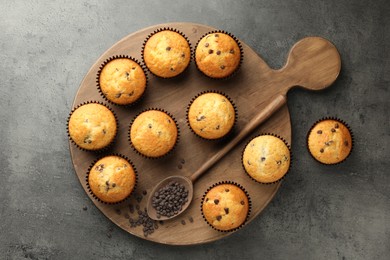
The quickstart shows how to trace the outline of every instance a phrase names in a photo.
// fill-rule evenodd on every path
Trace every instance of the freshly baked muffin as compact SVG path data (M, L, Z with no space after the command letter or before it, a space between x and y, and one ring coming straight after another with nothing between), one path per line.
M147 157L152 157L154 158L163 156L173 149L176 143L178 136L178 130L175 122L167 113L156 110L148 110L137 116L131 126L130 131L130 137L132 145L138 152Z
M152 73L159 77L168 78L175 77L184 71L190 63L191 55L191 50L188 41L179 33L169 30L164 30L154 34L146 41L143 52L144 63Z
M201 39L197 45L195 52L195 61L198 69L206 75L213 78L224 78L230 75L238 69L241 61L241 50L236 40L227 34L219 32L215 33L211 33L205 36Z
M280 138L270 135L261 135L251 140L246 147L243 154L243 164L246 171L252 178L261 183L272 183L279 180L288 172L290 165L290 151L287 145Z
M347 158L351 151L352 147L352 137L351 133L346 125L341 122L337 120L331 119L326 119L321 121L314 125L310 132L308 136L308 148L311 154L315 159L324 164L335 164L341 162Z
M117 125L115 117L112 111L104 105L96 103L88 103L90 104L85 104L77 108L71 115L68 122L68 133L71 139L81 148L88 150L98 150L106 147L114 140L117 130Z
M245 192L239 187L233 184L220 184L208 190L202 202L202 213L208 223L217 230L224 231L230 231L242 226L245 222L249 213L249 200Z
M123 105L128 105L133 103L139 99L145 91L146 85L146 76L141 66L136 62L129 58L118 58L110 61L106 64L104 66L99 74L99 86L104 96L110 101L116 104Z
M88 183L93 194L103 202L114 203L121 201L129 196L135 187L136 181L136 174L131 164L125 159L119 156L110 155L112 156L107 156L97 161L91 169L88 176Z
M195 99L190 106L188 112L188 122L192 130L198 135L206 139L217 139L222 137L229 133L233 126L235 122L235 110L231 102L226 97L221 94L217 93L206 93L202 94Z

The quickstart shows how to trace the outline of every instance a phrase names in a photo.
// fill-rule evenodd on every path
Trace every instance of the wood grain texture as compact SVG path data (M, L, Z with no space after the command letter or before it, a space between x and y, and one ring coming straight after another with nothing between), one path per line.
M203 219L200 210L200 202L203 195L210 186L220 181L233 181L242 185L250 195L252 203L250 222L262 211L275 195L281 184L262 185L251 180L244 171L241 162L241 155L246 143L253 137L262 133L273 133L283 137L291 146L291 126L287 104L283 106L263 124L228 153L203 176L196 181L194 188L194 197L189 209L177 218L165 222L152 234L145 238L141 226L131 229L126 214L133 218L137 215L129 213L129 204L136 204L134 196L117 205L107 205L95 200L88 191L86 183L86 174L89 166L96 159L106 154L119 153L131 159L138 171L138 182L135 193L141 194L146 189L148 196L155 185L166 177L174 175L190 176L205 162L224 147L229 140L239 133L248 122L279 95L285 95L291 87L300 86L316 90L329 86L338 76L341 65L340 58L336 49L330 42L318 37L310 37L299 41L291 50L286 65L280 70L273 70L248 46L242 42L244 60L238 73L227 80L213 80L206 77L196 69L193 60L184 74L172 79L160 79L148 74L149 84L142 101L131 107L124 107L108 104L115 112L119 120L118 133L114 145L108 150L101 154L79 150L75 145L69 142L71 156L76 173L82 186L96 206L114 223L131 234L151 241L174 245L186 245L199 244L217 240L233 233L223 233L211 229ZM129 125L134 116L144 109L153 107L165 109L173 115L177 121L180 129L180 141L171 154L161 159L147 159L137 154L130 146L128 140ZM232 98L238 110L238 118L236 126L230 139L211 141L201 139L191 132L186 121L186 108L193 97L204 90L219 90ZM96 78L99 67L107 58L117 55L128 55L141 61L142 46L145 38L156 29L166 27L178 29L186 35L193 47L203 34L216 29L207 26L189 23L171 23L150 27L131 34L118 42L103 54L90 69L83 80L75 97L73 107L85 101L95 100L107 103L100 95L96 86ZM147 197L140 202L141 209L146 207ZM189 217L193 217L193 224L188 221ZM186 225L180 223L185 219Z

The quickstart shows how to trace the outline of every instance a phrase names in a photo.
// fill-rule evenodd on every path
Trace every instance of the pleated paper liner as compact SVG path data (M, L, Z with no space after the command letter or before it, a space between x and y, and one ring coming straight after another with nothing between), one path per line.
M229 96L222 92L217 90L206 90L208 91L203 91L199 93L191 99L191 100L187 107L186 112L186 118L187 124L192 133L193 133L198 137L205 140L210 141L223 141L229 139L234 131L238 118L237 108L234 102ZM206 138L196 133L192 128L189 121L189 110L194 101L200 96L208 93L214 93L219 94L225 97L232 105L234 109L235 117L234 122L230 130L224 135L218 138L210 139L212 138Z
M178 76L183 74L188 68L191 62L192 56L192 51L191 44L189 40L186 35L182 32L174 28L168 27L164 27L155 30L147 36L143 43L142 50L141 54L143 62L144 63L147 70L153 75L159 78L166 79L178 77ZM165 77L157 74L151 71L147 64L145 60L144 53L145 48L146 44L151 37L156 34L164 31L171 31L180 34L187 42L190 50L190 54L189 61L187 65L183 71L176 75L171 77Z
M114 110L112 109L106 104L102 102L93 100L94 101L87 101L80 104L73 108L67 119L67 134L70 141L79 149L83 151L89 151L101 153L107 150L111 147L115 140L117 135L119 123L116 115ZM73 140L69 132L69 122L72 115L77 109L88 104L97 104L105 106L105 107L111 111L114 116L116 125L115 134L113 138L110 143L103 147L98 149L87 149L82 147Z
M325 165L335 165L339 164L343 162L349 157L352 152L354 145L354 135L351 128L350 127L345 121L337 117L323 117L315 122L311 127L307 134L306 141L307 139L306 145L310 155L319 163ZM327 120L333 120L340 124L344 125L348 130L351 136L351 148L347 156L343 159L337 162L333 163L324 163L315 158L309 148L309 136L312 131L316 125Z
M130 107L135 105L139 103L145 95L146 92L148 88L148 78L147 71L145 65L136 59L130 56L126 55L117 55L110 57L107 59L101 64L97 73L96 79L96 83L98 91L100 94L108 103L120 106L126 107ZM100 82L100 78L103 68L110 62L117 59L128 59L138 64L142 70L144 74L146 79L145 86L143 93L135 100L132 102L125 104L123 104L117 103L112 100L108 99L106 95L103 92L101 88Z
M244 54L242 46L239 40L232 34L223 30L214 30L204 34L198 41L195 46L193 53L193 58L197 69L204 75L209 78L217 80L222 80L229 79L235 76L239 70L242 64L244 58ZM203 71L199 69L196 59L196 51L201 40L208 35L213 34L219 34L217 33L225 34L233 38L236 42L240 50L240 60L238 65L233 72L228 75L224 77L213 77L204 73Z
M219 182L214 184L207 189L202 198L200 208L202 216L205 222L212 228L217 231L226 233L235 231L243 227L247 222L249 218L252 208L251 200L249 194L243 186L235 182L231 181L221 181ZM243 223L241 223L238 227L227 230L222 230L215 227L213 225L209 223L204 215L203 208L203 204L206 197L208 193L211 189L215 187L223 184L227 184L234 185L241 189L245 194L248 200L248 210L247 215Z
M112 205L117 205L129 199L136 189L137 188L138 180L138 172L133 162L127 157L121 154L115 153L111 154L106 155L94 160L89 167L86 173L86 183L88 191L93 198L103 204ZM133 188L129 195L127 196L123 199L119 201L115 202L107 202L102 200L97 196L94 194L90 186L89 181L89 176L90 172L97 162L102 159L109 156L116 156L121 158L125 160L130 164L134 171L135 175L135 183Z
M290 145L288 143L284 138L276 134L272 133L263 133L261 134L256 136L250 139L245 145L241 155L241 164L243 168L244 171L249 178L258 183L267 185L279 183L280 182L286 177L290 170L292 165L293 157ZM243 158L244 152L249 143L254 139L260 136L268 136L266 135L275 137L277 138L284 142L284 143L287 147L289 151L290 159L289 167L285 174L280 178L272 182L261 182L252 177L246 170L244 165Z
M174 116L170 113L163 109L159 108L150 108L143 110L134 117L131 122L129 127L128 134L128 140L133 150L139 155L145 158L150 159L160 159L165 157L172 153L173 149L174 150L178 143L180 138L180 129L178 124ZM154 157L148 156L142 153L136 149L131 139L131 128L136 118L143 113L148 111L158 111L162 112L166 114L172 119L176 126L177 130L177 136L176 141L174 145L167 153L160 156Z

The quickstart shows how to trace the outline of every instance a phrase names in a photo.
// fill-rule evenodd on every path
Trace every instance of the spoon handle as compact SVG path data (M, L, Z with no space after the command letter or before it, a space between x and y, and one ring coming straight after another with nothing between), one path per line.
M222 149L214 155L207 161L195 172L189 177L193 183L204 173L212 166L217 162L233 148L249 134L266 120L274 113L280 109L286 102L286 98L285 95L280 94L273 100L250 121L247 123L240 133L236 136Z

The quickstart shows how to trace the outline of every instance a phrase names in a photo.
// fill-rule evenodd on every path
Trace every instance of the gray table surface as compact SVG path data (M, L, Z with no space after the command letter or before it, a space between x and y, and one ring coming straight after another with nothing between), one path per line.
M0 1L0 107L0 185L0 259L184 259L214 259L218 258L237 259L388 259L390 252L390 165L389 161L390 131L389 120L390 44L390 5L388 1L319 1L280 0L260 1L107 1L4 1ZM283 67L289 49L297 41L306 36L322 36L330 40L337 46L342 58L342 72L335 84L324 92L314 93L302 90L292 90L287 97L292 120L294 161L291 171L273 201L253 222L230 237L205 245L182 247L165 246L134 237L114 225L97 209L86 195L75 174L70 157L66 132L66 120L79 84L90 67L103 52L124 36L151 25L177 21L202 23L231 32L258 52L272 68ZM326 116L340 117L352 127L355 137L354 153L344 163L334 166L320 165L311 158L305 145L306 133L315 121Z

